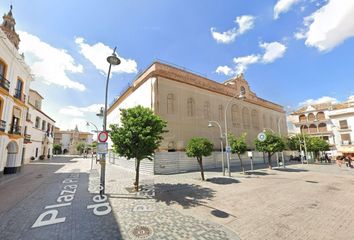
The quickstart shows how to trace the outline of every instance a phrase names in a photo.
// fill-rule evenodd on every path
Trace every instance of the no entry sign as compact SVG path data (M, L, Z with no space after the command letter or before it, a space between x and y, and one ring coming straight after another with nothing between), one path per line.
M98 136L98 141L101 142L106 142L108 138L108 132L102 131L104 132L100 132Z

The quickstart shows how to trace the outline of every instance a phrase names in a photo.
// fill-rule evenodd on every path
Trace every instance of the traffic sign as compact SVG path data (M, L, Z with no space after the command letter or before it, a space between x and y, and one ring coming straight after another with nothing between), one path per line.
M99 133L98 136L98 141L102 143L102 142L106 142L108 139L108 132L104 131L103 131Z
M226 146L226 152L231 152L231 146Z
M108 143L104 142L101 142L97 144L97 153L100 154L107 154L108 152Z
M265 133L264 132L260 132L262 133L259 133L257 137L259 141L263 142L263 141L267 140L265 139L267 138Z

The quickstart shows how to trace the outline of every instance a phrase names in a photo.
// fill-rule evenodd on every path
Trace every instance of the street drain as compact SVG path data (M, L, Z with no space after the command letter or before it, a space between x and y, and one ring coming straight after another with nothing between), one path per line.
M138 239L147 239L153 235L153 231L152 228L148 226L144 226L138 225L139 226L135 226L132 230L131 228L131 235L132 235Z

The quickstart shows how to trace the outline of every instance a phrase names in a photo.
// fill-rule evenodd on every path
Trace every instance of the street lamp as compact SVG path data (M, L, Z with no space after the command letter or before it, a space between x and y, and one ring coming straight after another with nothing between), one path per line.
M230 156L229 152L230 148L228 140L228 136L227 121L227 110L231 102L235 99L239 99L243 100L245 98L244 91L241 90L241 92L232 97L232 98L227 104L224 113L224 119L225 131L226 149L226 153L228 169L229 177L231 177L230 164Z
M222 168L223 176L225 176L224 158L223 155L224 154L223 151L223 135L221 125L220 126L219 122L215 121L209 121L208 124L209 129L211 127L213 127L212 123L214 123L219 127L220 133L220 138L222 159Z
M105 104L103 112L103 131L106 132L107 128L107 103L108 87L109 79L112 65L119 65L121 62L119 58L117 56L115 52L116 51L116 47L115 47L113 52L112 55L107 57L107 61L109 64L109 68L107 76L105 94ZM100 193L101 197L104 195L105 191L105 176L106 158L106 153L102 154L102 158L100 161L101 169L100 186L101 184Z
M86 126L90 126L91 125L95 127L96 129L96 138L97 140L95 141L98 141L98 135L99 131L96 125L93 123L89 121L86 121ZM92 171L93 165L93 156L92 154L91 169ZM97 158L97 148L96 150L96 160Z

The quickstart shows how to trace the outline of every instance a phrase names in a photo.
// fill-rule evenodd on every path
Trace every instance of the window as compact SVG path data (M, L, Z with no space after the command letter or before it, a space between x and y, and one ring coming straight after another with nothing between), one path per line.
M35 156L37 159L38 155L38 148L36 148Z
M244 95L246 94L246 91L244 86L241 86L240 91L241 94Z
M242 111L243 121L243 126L244 128L249 129L250 127L250 116L248 108L244 107Z
M189 98L187 101L187 115L191 117L194 116L195 107L194 100L193 98Z
M218 108L218 113L219 119L220 121L224 119L224 114L223 105L219 105Z
M320 123L318 126L319 132L327 132L327 128L326 123Z
M299 118L299 122L306 122L306 116L304 115L300 115Z
M311 124L309 127L309 132L312 133L316 133L317 131L317 126L315 124Z
M259 129L259 119L257 110L253 109L255 110L252 110L251 116L252 122L252 127L255 129Z
M343 145L350 145L351 143L351 139L350 134L341 134L342 144Z
M316 115L318 121L325 120L325 114L322 112L318 112Z
M263 114L263 128L267 128L268 126L267 119L265 114Z
M35 127L38 128L40 128L40 118L38 117L36 117L35 123Z
M174 112L174 95L171 93L170 92L167 96L167 113L169 114L173 114Z
M308 114L308 121L315 121L315 115L313 113L309 113L311 114Z
M4 102L2 98L0 98L0 120L2 120L2 114L4 107Z
M210 104L208 101L204 103L204 117L205 119L209 119L210 117Z
M46 125L46 121L43 120L42 123L42 130L45 130Z
M340 129L348 129L348 125L347 120L341 120L340 122L339 120Z
M17 79L16 90L15 88L15 93L14 97L18 99L22 100L22 95L23 85L23 81L21 79Z
M300 127L301 133L308 133L308 127L306 125L303 125Z
M269 128L273 130L275 130L274 126L274 122L272 117L270 117L269 122Z
M241 123L240 119L241 115L240 117L240 110L238 105L234 104L233 104L231 109L232 123L234 127L240 127L240 121Z

